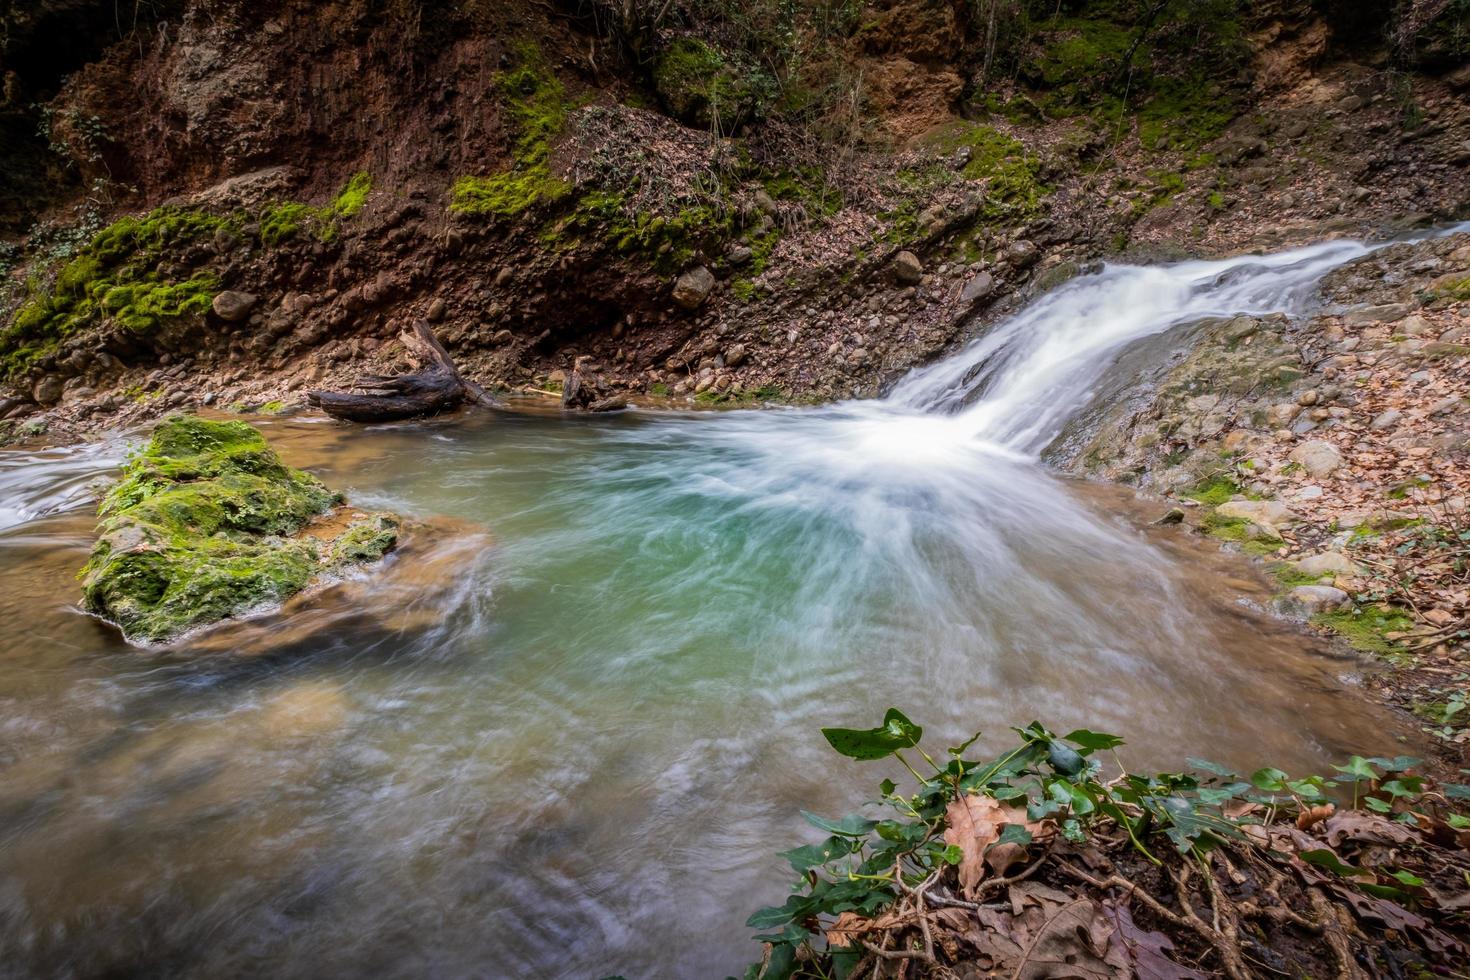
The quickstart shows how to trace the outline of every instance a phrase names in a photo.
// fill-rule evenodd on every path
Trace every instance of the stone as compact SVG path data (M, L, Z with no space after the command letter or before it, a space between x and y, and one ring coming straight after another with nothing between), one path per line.
M895 280L901 284L908 285L917 285L923 278L923 266L918 257L911 251L905 250L899 252L894 258L891 267Z
M253 294L239 291L227 290L216 295L211 304L213 312L221 319L230 323L238 323L247 319L258 301L258 297Z
M1284 596L1276 598L1274 605L1278 612L1288 616L1307 617L1344 608L1349 602L1348 594L1342 590L1332 586L1318 585L1303 585L1294 588Z
M1228 343L1237 343L1252 336L1260 330L1260 321L1252 317L1246 316L1239 316L1228 322L1223 331L1222 336Z
M1298 398L1298 404L1305 407L1317 405L1321 399L1321 393L1316 389L1309 389L1301 394Z
M1218 516L1233 520L1244 520L1259 525L1274 526L1294 519L1294 515L1286 504L1275 500L1231 500L1217 506L1215 512Z
M1305 557L1296 562L1294 566L1296 571L1309 575L1337 574L1352 577L1362 575L1362 568L1339 551L1330 551Z
M756 190L752 197L752 200L757 209L769 215L777 213L777 204L770 194L764 190Z
M1312 477L1319 478L1329 476L1343 465L1344 461L1341 453L1335 445L1324 440L1312 440L1297 446L1289 455L1289 460L1300 464Z
M33 400L43 406L51 406L56 404L61 400L64 389L64 382L60 375L51 374L44 376L36 382L32 392Z
M1185 513L1183 509L1175 507L1169 510L1161 517L1152 523L1157 526L1165 526L1179 524L1183 522L1185 518Z
M444 299L440 297L436 297L429 305L425 314L425 318L431 323L437 323L443 319L447 310L447 305Z
M748 354L747 347L743 344L734 344L725 350L723 354L724 361L726 366L733 368L740 366L747 358Z
M1401 304L1385 304L1387 305L1371 306L1351 311L1344 316L1343 321L1347 327L1363 327L1381 323L1392 323L1402 319L1408 315L1410 311L1408 306Z
M1434 417L1451 412L1457 407L1462 404L1464 400L1458 396L1451 395L1444 398L1431 405L1428 410L1428 415Z
M749 246L737 244L731 247L727 254L727 258L730 263L734 265L743 265L749 262L753 256L753 251Z
M988 297L993 292L995 284L991 273L982 271L972 277L967 281L962 289L960 297L962 303L973 304Z
M1019 240L1009 245L1006 251L1006 257L1016 269L1025 269L1034 264L1040 257L1039 249L1033 242L1026 240Z
M698 266L685 273L676 281L672 295L674 302L682 308L691 311L698 309L705 301L714 287L715 281L713 274L704 266Z
M1398 409L1390 409L1381 413L1373 419L1369 427L1374 430L1380 430L1389 428L1395 425L1403 415Z

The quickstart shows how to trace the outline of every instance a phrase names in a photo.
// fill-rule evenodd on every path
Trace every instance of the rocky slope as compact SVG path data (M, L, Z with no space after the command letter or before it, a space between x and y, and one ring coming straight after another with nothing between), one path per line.
M1178 501L1168 517L1264 559L1279 585L1278 612L1314 623L1401 667L1372 679L1384 695L1419 714L1463 762L1470 733L1464 726L1470 608L1470 233L1389 247L1328 275L1318 312L1304 319L1240 317L1199 323L1191 341L1124 400L1113 402L1057 450L1079 472L1142 485Z

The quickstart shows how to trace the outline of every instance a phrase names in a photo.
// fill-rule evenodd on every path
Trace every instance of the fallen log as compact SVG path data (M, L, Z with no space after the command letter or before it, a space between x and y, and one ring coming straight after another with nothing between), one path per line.
M360 423L385 422L432 415L455 409L465 402L491 406L499 404L478 385L460 375L451 357L424 321L417 320L399 336L412 360L423 368L418 372L393 376L369 375L360 378L352 391L311 391L307 393L308 402L335 418Z

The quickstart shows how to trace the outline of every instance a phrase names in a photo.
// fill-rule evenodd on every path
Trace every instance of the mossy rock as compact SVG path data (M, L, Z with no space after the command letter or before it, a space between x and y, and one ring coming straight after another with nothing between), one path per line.
M660 53L654 65L653 81L660 99L671 114L686 124L727 134L736 131L740 126L763 116L776 95L776 83L770 74L742 57L724 52L696 38L685 37L676 40Z
M342 503L342 498L308 474L285 466L257 429L241 421L217 422L176 415L160 424L147 447L126 465L122 479L105 497L99 509L98 540L80 576L86 610L119 626L128 640L160 644L185 632L286 600L322 574L382 558L397 542L398 520L390 515L376 515L352 523L327 542L300 532Z

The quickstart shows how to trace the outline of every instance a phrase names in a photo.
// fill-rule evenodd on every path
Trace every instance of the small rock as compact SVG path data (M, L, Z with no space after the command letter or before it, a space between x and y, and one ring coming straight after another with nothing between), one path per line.
M962 303L969 304L977 302L989 296L994 291L994 280L990 273L982 271L971 278L963 287L960 297Z
M1397 409L1390 409L1381 413L1373 419L1369 427L1374 430L1380 430L1392 427L1397 423L1403 414Z
M1303 585L1292 589L1289 593L1275 600L1274 606L1282 615L1305 617L1338 610L1347 605L1349 601L1348 594L1342 590L1331 586L1317 585Z
M239 291L227 290L215 296L211 305L215 314L227 322L237 323L246 320L259 299L256 295Z
M1227 342L1237 343L1257 333L1260 328L1260 321L1252 317L1246 316L1233 318L1225 327L1222 335Z
M442 320L447 310L447 304L443 298L436 297L429 305L425 314L425 318L431 323L436 323Z
M492 343L498 346L502 346L510 343L513 339L513 333L508 329L501 329L493 334L491 338Z
M1321 398L1320 392L1315 389L1311 389L1302 393L1298 398L1298 405L1309 407L1317 405Z
M1153 523L1159 526L1173 525L1182 523L1185 517L1185 513L1183 509L1175 507L1171 509Z
M1381 323L1392 323L1402 319L1408 315L1410 311L1406 305L1400 304L1377 305L1351 311L1343 317L1344 324L1349 327L1363 327Z
M1354 577L1361 575L1363 569L1339 551L1329 551L1299 559L1294 566L1296 571L1309 575L1339 574Z
M727 254L728 261L734 265L743 265L749 262L753 256L753 252L751 248L747 246L738 244L731 247Z
M1299 464L1312 476L1318 478L1329 476L1343 465L1342 455L1335 445L1323 440L1313 440L1296 447L1291 453L1288 459Z
M1428 413L1431 417L1445 414L1453 410L1464 401L1458 396L1448 396L1436 402L1428 408Z
M747 347L743 344L735 344L725 350L723 355L726 367L736 368L745 361L748 355Z
M703 304L714 287L715 281L713 274L704 266L698 266L679 277L674 287L672 295L674 302L682 308L691 311L698 309Z
M1034 264L1040 257L1039 249L1033 242L1026 240L1019 240L1009 245L1006 251L1006 256L1013 266L1018 269L1024 269Z
M894 277L900 284L909 285L917 285L923 278L923 266L918 257L911 251L905 250L899 252L895 257L891 266Z
M1248 521L1255 524L1272 526L1291 520L1295 517L1285 503L1274 500L1233 500L1224 503L1216 507L1215 514L1228 519Z
M32 392L32 397L38 404L48 407L57 403L62 399L64 382L60 375L44 375L35 385Z

